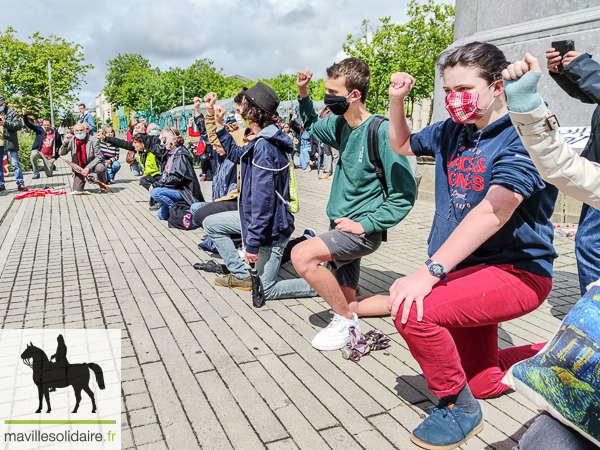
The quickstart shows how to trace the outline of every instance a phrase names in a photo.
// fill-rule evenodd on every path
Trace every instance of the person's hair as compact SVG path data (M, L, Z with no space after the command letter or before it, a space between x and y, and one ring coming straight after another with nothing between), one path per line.
M249 103L245 96L244 97L241 104L242 108L242 112L241 114L242 118L251 122L255 124L261 128L263 128L276 123L281 119L278 117L270 114L257 107L256 107Z
M135 118L131 118L128 124L129 129L132 130L139 121L138 119L134 117Z
M78 123L74 125L73 127L73 131L74 131L75 127L80 126L84 128L85 131L85 125L82 123Z
M243 98L244 100L245 93L244 91L240 91L234 98L234 103L241 104L242 104Z
M282 130L285 126L289 126L288 127L290 130L291 128L289 123L284 123L282 126Z
M365 103L369 91L370 83L370 69L366 62L359 58L351 57L334 64L326 69L327 77L333 79L337 79L344 75L345 79L345 87L348 89L349 93L357 89L361 95L360 102Z
M87 129L90 130L91 128L88 122L83 122L83 126Z
M48 118L41 118L42 123L45 121L47 121L51 123L51 120Z
M155 129L153 128L159 129L158 125L155 123L152 123L148 124L148 125L146 129L147 131L151 129Z
M442 78L446 69L453 68L457 66L470 67L477 68L479 76L487 81L489 85L500 79L502 71L510 64L501 50L493 44L477 42L471 42L461 47L443 52L438 59L437 64L439 70Z
M132 142L142 143L143 144L144 142L140 134L136 133L132 138Z
M108 131L109 132L115 133L115 130L110 126L107 125L103 127L103 131L105 135Z
M86 108L86 105L83 103L81 103L77 106L79 107L84 106L82 107Z
M180 136L180 132L179 129L178 129L173 126L165 126L162 130L162 132L168 132L174 138Z
M174 144L176 148L177 147L183 146L185 143L185 138L182 136L180 135L175 137L174 136L173 143Z

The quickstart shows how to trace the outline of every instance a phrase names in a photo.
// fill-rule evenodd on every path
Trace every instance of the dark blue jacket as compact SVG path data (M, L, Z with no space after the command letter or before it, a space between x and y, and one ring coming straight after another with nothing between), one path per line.
M35 138L31 150L40 150L42 146L43 139L46 133L46 132L42 126L32 123L26 115L23 116L24 123L27 127L31 129L35 134ZM53 159L60 159L59 150L62 145L62 139L60 134L56 128L53 128L54 134L55 135L54 146Z
M270 125L261 131L251 142L244 146L237 146L231 135L223 128L216 133L229 159L233 162L241 165L241 190L239 200L239 209L243 241L247 252L257 254L260 247L269 247L280 243L289 238L294 230L294 218L276 192L289 200L289 162L288 155L293 151L293 142L275 125Z
M577 99L584 103L600 105L600 64L592 59L590 54L582 54L565 67L562 74L555 74L550 71L550 75L565 92L572 97ZM590 138L581 156L586 158L594 162L600 163L600 106L597 106L593 114L591 127L592 131Z
M450 119L430 126L411 136L411 150L418 156L436 157L435 182L435 198L436 210L428 242L430 257L440 248L469 212L483 200L492 185L500 185L523 196L524 199L504 226L457 266L456 270L482 264L497 265L504 264L539 275L551 277L554 259L558 256L553 247L554 230L550 219L553 212L558 192L554 186L545 184L530 158L507 114L478 132L473 125L459 125Z

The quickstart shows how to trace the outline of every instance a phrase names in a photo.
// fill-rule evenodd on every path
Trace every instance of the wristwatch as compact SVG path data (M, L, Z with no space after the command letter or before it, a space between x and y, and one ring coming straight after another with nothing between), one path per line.
M442 264L435 262L430 259L429 259L424 263L426 264L431 275L432 275L439 278L444 281L448 279L443 266Z

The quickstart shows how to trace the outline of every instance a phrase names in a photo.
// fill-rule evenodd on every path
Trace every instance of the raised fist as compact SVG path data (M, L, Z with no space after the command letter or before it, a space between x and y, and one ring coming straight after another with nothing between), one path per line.
M222 122L226 112L224 108L220 106L216 105L218 106L214 106L215 121L219 124L222 124Z
M311 71L305 70L301 70L297 72L297 85L301 88L306 87L311 80L313 74Z
M410 75L406 73L403 72L399 73L395 73L391 75L391 82L389 90L389 95L390 99L394 98L403 99L408 95L415 83L415 79Z
M206 104L207 108L213 108L217 100L217 96L216 93L212 92L203 97Z
M524 59L511 64L505 69L502 72L502 76L507 80L512 80L514 81L520 78L526 73L530 71L535 72L541 72L541 68L537 58L526 52Z

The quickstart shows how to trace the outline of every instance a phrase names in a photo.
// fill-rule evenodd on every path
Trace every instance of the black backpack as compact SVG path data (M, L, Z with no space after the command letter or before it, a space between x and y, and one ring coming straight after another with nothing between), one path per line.
M383 165L380 157L378 145L378 131L381 124L388 119L380 115L374 115L369 125L368 132L368 152L369 160L374 167L376 175L382 186L384 201L387 197L387 185ZM340 115L336 120L336 141L341 147L341 140L343 128L347 122L344 116ZM387 230L382 231L382 240L387 242Z

